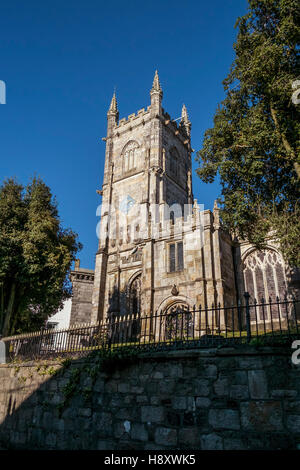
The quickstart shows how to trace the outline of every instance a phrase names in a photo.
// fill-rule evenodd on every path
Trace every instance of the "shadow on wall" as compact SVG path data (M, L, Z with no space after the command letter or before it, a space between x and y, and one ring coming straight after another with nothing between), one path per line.
M107 314L108 318L119 315L123 316L129 314L133 315L137 315L141 313L141 278L140 274L130 282L126 290L121 290L115 286L112 289L109 294L108 301L108 307Z
M142 444L130 442L130 434L126 433L124 425L125 419L115 421L114 412L121 407L121 402L116 399L120 374L114 367L108 356L105 360L95 353L84 358L41 361L34 363L0 365L0 448L16 449L115 449L117 440L125 440L116 448L133 449L140 449ZM127 419L133 419L129 414L135 411L124 408L123 413L128 414ZM123 396L122 406L126 407L127 398ZM104 372L108 368L110 373ZM127 358L125 353L123 361ZM132 358L128 357L128 363Z
M10 449L62 449L135 450L260 449L296 449L300 442L300 368L292 364L288 352L280 350L244 348L204 351L174 351L170 354L154 353L141 359L128 350L120 358L93 353L84 358L57 360L42 362L4 365L0 365L0 446Z

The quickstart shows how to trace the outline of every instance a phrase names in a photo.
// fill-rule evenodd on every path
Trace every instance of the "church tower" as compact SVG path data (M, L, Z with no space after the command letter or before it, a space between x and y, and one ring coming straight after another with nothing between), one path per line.
M184 214L184 209L193 203L191 175L191 144L190 139L191 125L185 105L183 105L179 125L162 108L163 91L156 70L150 92L150 106L118 121L119 114L116 97L114 93L107 115L107 130L106 143L104 176L102 190L102 203L99 246L96 256L95 276L92 303L92 322L103 318L107 312L124 313L133 308L140 309L146 306L149 313L153 311L154 306L155 246L158 235L152 232L163 228L165 221ZM169 207L175 208L171 215L167 212ZM135 298L130 290L134 291Z

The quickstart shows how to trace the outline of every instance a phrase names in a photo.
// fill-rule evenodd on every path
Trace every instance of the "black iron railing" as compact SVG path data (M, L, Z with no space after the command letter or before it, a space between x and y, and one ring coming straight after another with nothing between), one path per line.
M213 304L210 308L201 306L190 309L181 307L171 309L171 313L163 313L157 312L153 315L143 316L137 314L125 315L113 315L95 325L77 325L64 330L42 330L34 333L24 334L2 338L6 346L7 359L11 361L16 358L25 359L32 359L52 356L84 354L97 349L107 349L120 348L126 346L148 350L181 349L190 348L215 347L224 344L259 342L263 344L281 343L285 340L300 337L300 300L286 298L282 300L278 298L265 302L263 298L260 302L250 300L249 294L245 293L245 300L243 304L227 307Z

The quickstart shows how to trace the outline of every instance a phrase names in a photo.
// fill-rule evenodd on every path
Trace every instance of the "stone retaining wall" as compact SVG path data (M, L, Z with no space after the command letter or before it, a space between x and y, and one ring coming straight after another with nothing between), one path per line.
M145 355L129 366L110 373L97 370L90 359L75 360L57 376L54 372L63 367L58 362L0 365L0 445L8 448L47 449L97 449L114 450L143 449L147 450L168 449L295 449L300 447L300 366L292 365L290 350L244 348L234 349L225 348L220 350L182 351ZM69 394L73 384L76 393ZM69 403L65 402L69 395Z

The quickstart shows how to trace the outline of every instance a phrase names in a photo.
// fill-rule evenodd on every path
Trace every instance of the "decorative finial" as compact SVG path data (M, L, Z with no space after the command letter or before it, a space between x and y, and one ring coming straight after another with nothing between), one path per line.
M188 135L190 135L191 125L191 123L188 116L187 110L185 104L183 104L182 108L181 119L180 124L185 128Z
M158 71L156 69L155 73L152 87L151 92L156 91L162 93L162 89L159 81Z
M181 117L181 121L188 122L189 122L187 110L185 104L183 104L182 109Z
M216 229L220 228L220 214L219 216L220 210L218 206L217 200L215 200L214 203L213 213L214 217L214 228Z
M75 259L75 269L79 269L80 267L80 259Z
M111 114L118 114L118 111L117 102L115 90L114 92L109 109L108 113L109 112Z

